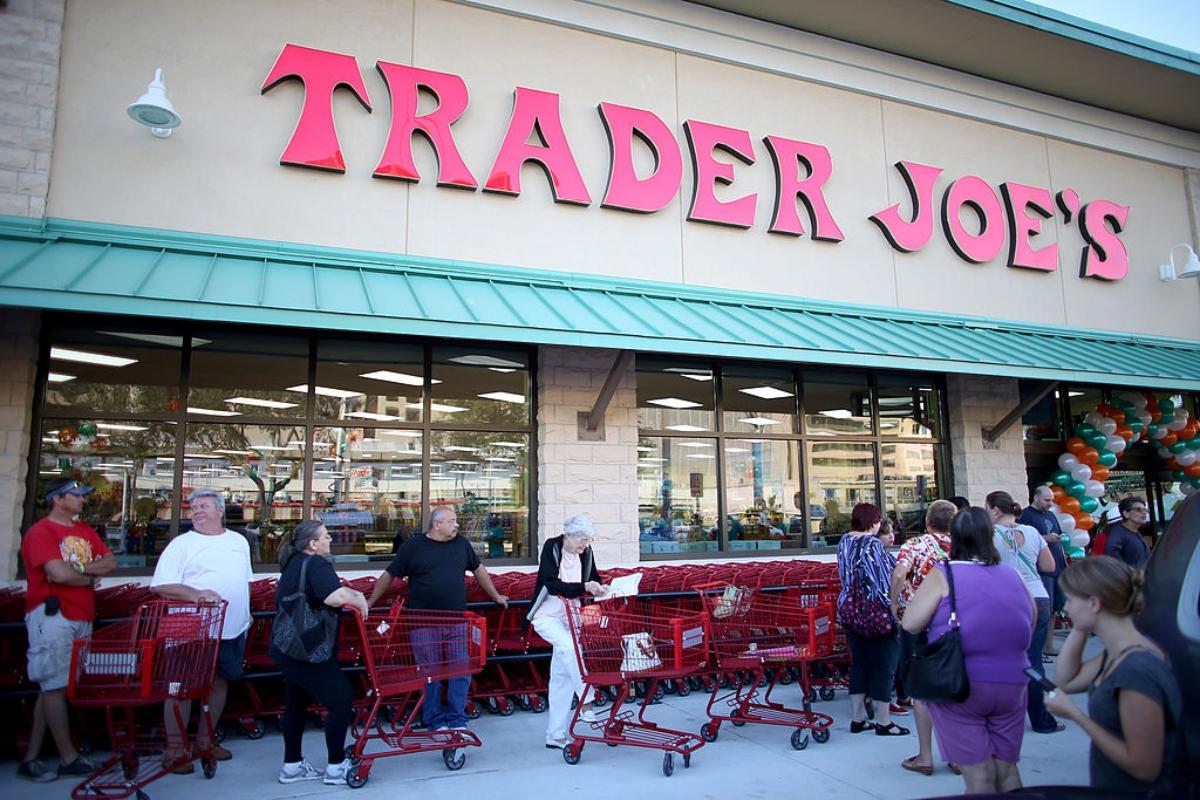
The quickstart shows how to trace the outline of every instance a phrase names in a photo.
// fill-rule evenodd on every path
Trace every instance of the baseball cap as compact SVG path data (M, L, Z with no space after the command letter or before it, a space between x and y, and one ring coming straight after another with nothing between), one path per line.
M72 479L68 480L64 479L59 479L49 483L44 497L47 504L51 503L54 497L66 494L73 494L79 496L85 496L93 491L94 487L84 484L77 480Z

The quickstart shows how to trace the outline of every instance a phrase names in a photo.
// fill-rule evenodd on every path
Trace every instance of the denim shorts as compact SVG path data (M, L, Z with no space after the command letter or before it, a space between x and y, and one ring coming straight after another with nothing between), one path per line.
M244 632L234 639L223 639L220 644L217 658L216 671L217 676L227 681L239 680L243 674L243 665L247 634Z

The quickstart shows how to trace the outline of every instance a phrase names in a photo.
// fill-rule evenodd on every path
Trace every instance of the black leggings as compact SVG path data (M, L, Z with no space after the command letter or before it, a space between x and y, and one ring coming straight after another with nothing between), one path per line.
M285 707L283 715L283 731L285 746L285 763L294 763L302 760L302 741L307 710L313 698L329 711L324 727L329 765L341 763L345 757L345 740L352 714L353 690L335 658L323 663L311 664L288 658L278 658L277 663L285 677Z
M863 637L847 629L846 636L852 659L849 681L849 693L854 694L865 694L873 700L884 703L890 703L892 686L899 654L899 642L895 633L879 637Z

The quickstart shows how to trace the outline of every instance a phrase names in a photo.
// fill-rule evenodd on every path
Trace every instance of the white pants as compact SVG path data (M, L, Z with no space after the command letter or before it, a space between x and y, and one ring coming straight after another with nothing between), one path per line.
M566 739L568 735L567 727L572 715L571 703L573 696L578 694L580 703L584 702L586 688L582 679L571 632L566 622L556 617L543 616L534 620L533 625L538 635L552 645L553 651L550 669L549 694L546 739L547 743Z

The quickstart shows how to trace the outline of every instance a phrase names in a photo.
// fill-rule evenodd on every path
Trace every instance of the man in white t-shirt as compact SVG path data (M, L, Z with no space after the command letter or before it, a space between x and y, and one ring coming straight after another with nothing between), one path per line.
M189 602L226 600L228 604L225 614L213 688L206 702L215 725L224 708L229 682L241 678L246 636L250 623L249 586L252 576L249 546L243 536L224 527L224 497L213 489L199 489L189 495L193 530L176 536L164 550L157 563L151 586L153 591L164 598ZM179 721L186 730L190 714L190 703L167 702L164 706L164 721L168 736L168 747L164 755L164 767L180 761L172 770L179 775L194 772L194 764L183 749ZM195 738L202 752L210 749L216 760L229 760L233 754L211 740L203 722Z

